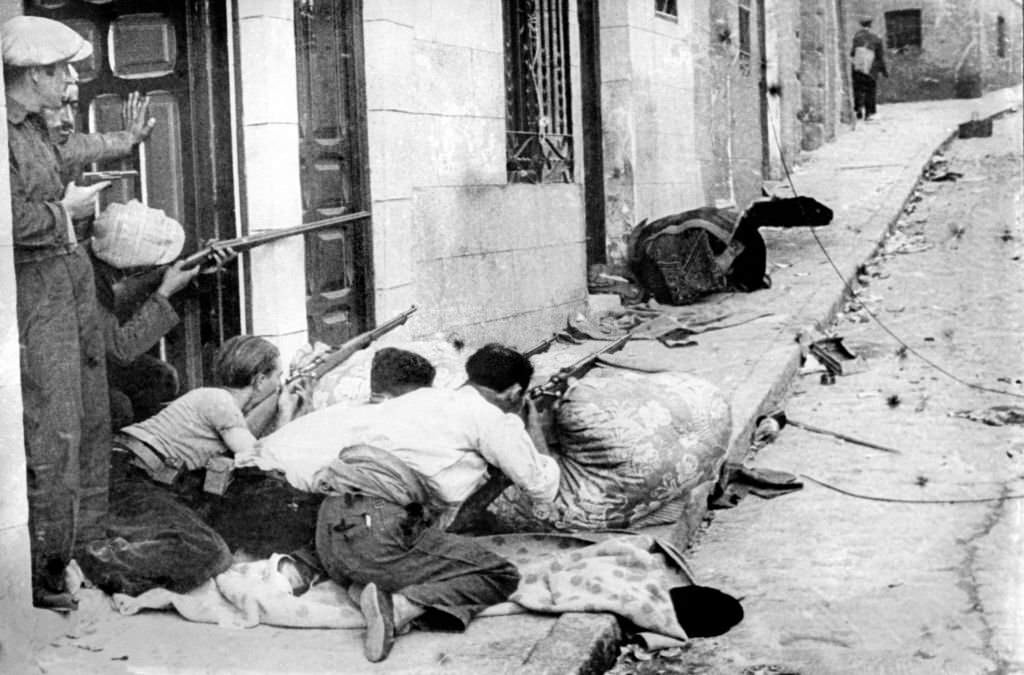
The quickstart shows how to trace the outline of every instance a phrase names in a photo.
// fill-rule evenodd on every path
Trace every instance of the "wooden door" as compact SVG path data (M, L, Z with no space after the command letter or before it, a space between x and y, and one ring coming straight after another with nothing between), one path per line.
M361 1L334 2L295 0L294 8L298 94L300 178L302 190L303 223L323 225L317 231L306 236L306 314L310 340L337 345L369 327L373 320L370 217L340 224L337 220L358 211L370 212L365 94L363 61Z
M204 0L114 0L105 2L78 0L28 0L25 12L64 21L93 44L93 56L76 65L80 81L79 130L90 132L122 129L121 104L133 90L150 96L150 114L158 121L150 138L129 158L104 164L97 169L138 169L139 179L118 182L105 193L104 201L125 201L134 198L163 211L183 224L186 234L185 252L197 249L206 239L235 237L230 142L230 104L227 87L226 18L223 2ZM234 268L203 279L198 290L179 294L175 299L184 321L163 340L162 353L177 368L187 389L203 384L212 354L223 340L239 331L238 285Z

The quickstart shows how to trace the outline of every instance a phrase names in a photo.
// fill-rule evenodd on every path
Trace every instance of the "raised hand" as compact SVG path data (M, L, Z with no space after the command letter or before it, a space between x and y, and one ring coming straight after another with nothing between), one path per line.
M134 143L138 144L146 140L155 126L157 120L151 117L147 118L148 113L149 97L143 95L136 91L130 94L122 109L123 118L126 130L130 132Z

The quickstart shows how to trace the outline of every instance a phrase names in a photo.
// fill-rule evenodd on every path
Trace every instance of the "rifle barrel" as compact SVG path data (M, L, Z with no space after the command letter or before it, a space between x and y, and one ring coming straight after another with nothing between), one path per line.
M206 261L216 248L230 248L237 252L241 252L277 240L309 233L357 220L366 218L371 215L365 210L333 218L328 221L320 221L277 230L264 231L237 238L217 241L184 258L182 268L189 269Z

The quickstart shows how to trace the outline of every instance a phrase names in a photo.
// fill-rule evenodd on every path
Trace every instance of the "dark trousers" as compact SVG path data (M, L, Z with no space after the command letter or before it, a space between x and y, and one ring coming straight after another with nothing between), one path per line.
M86 545L79 562L87 577L105 592L137 595L153 588L162 587L177 592L187 592L228 569L232 563L232 555L225 542L200 516L197 510L203 508L206 497L202 491L203 471L186 472L172 487L153 482L145 472L131 464L131 454L115 451L112 456L110 513L105 522L107 535Z
M76 251L33 262L18 263L15 267L20 350L20 360L32 559L33 584L36 590L62 591L63 570L80 545L101 533L99 522L107 510L110 428L104 342L96 310L95 287L91 265L83 246Z
M853 79L854 107L857 117L866 119L876 113L876 101L877 83L874 77L857 71L853 71Z
M234 478L223 497L214 499L206 521L223 537L232 550L241 550L257 558L266 558L275 553L284 553L313 548L317 516L324 495L304 492L294 488L281 476L252 469L242 469L234 471Z
M487 550L469 538L445 532L427 522L418 506L403 507L382 499L355 494L326 497L320 508L316 534L316 549L320 560L330 577L338 583L375 583L386 592L399 593L427 610L420 620L428 627L463 631L474 616L487 607L506 600L518 587L519 573L510 562Z

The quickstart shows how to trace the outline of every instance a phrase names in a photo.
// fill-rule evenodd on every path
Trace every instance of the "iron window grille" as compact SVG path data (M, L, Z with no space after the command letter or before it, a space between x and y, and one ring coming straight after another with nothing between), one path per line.
M517 183L572 183L574 162L572 132L569 41L568 0L504 0L507 169L508 182Z
M888 48L896 50L911 47L921 48L922 41L921 11L916 9L885 12L886 44Z

